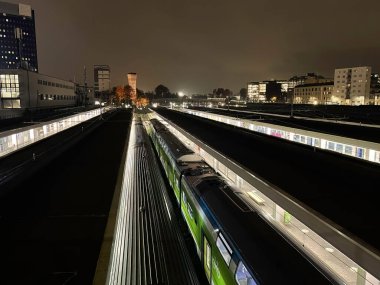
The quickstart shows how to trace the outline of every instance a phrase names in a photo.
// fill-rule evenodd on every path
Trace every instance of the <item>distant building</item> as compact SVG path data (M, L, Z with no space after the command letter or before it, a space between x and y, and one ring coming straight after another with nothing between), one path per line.
M289 82L289 88L293 88L298 85L304 84L315 83L320 83L329 82L333 81L333 80L329 78L325 78L324 76L318 75L315 73L307 73L307 75L295 76L291 77L288 82Z
M346 105L366 105L370 104L370 97L371 71L371 67L367 66L362 67L358 67L335 69L334 84L334 92L332 99L333 103L337 104Z
M134 94L138 94L136 93L137 83L137 74L135 73L128 73L127 77L128 79L128 86L129 84L132 88L134 92Z
M294 94L294 88L297 86L305 84L324 83L328 83L334 80L332 79L323 77L325 76L318 75L315 73L308 73L305 75L297 75L292 77L288 80L287 101L291 102L292 99Z
M248 101L253 102L291 102L291 98L293 97L293 93L295 86L305 84L309 84L330 82L333 80L314 73L309 73L306 75L298 76L294 76L288 80L271 80L256 82L249 82L247 88L248 92Z
M306 83L298 85L294 87L294 103L297 104L332 104L332 95L334 87L334 81L318 83Z
M287 86L284 86L284 83L281 83L275 80L267 80L269 81L252 82L248 83L247 90L247 98L249 102L253 102L257 103L262 102L275 102L282 101L283 94L282 90L287 88Z
M23 69L0 69L0 111L6 109L47 108L53 108L65 106L75 106L77 103L77 97L75 93L75 88L74 83Z
M34 12L29 5L0 2L0 69L17 69L22 68L37 72L38 70L37 50L36 43L35 23Z
M380 75L376 73L377 74L372 74L371 77L370 91L369 104L374 105L380 105Z
M259 103L260 102L265 102L266 100L266 83L264 82L249 82L247 88L247 98L249 102Z
M110 91L110 67L107 65L94 65L94 80L95 96L102 92L106 92Z

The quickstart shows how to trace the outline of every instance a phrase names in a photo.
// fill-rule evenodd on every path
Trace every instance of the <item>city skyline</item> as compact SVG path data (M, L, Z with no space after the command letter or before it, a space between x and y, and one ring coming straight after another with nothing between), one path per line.
M83 82L83 65L89 70L96 64L107 64L113 69L111 86L127 84L127 73L133 71L139 74L139 88L145 91L153 90L158 84L165 84L172 92L207 93L218 87L228 88L236 92L252 80L285 79L312 71L332 78L335 68L369 65L375 73L380 70L380 60L376 55L380 42L378 35L380 28L376 23L376 12L380 7L379 1L371 0L361 3L346 0L344 4L321 1L309 8L300 1L270 3L245 1L231 3L190 1L177 2L169 0L161 3L150 1L140 1L126 4L119 0L104 6L101 1L64 1L51 1L34 0L16 1L10 0L6 2L30 4L35 11L38 55L40 73Z

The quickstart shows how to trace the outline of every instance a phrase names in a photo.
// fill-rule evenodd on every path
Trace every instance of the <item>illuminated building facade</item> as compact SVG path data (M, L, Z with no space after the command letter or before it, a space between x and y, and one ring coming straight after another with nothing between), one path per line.
M110 89L110 67L107 65L94 65L94 83L95 93L98 94L101 92L108 92Z
M136 94L137 82L137 74L135 73L128 73L127 77L128 79L128 85L132 87L134 94Z
M247 93L248 101L251 102L257 103L268 102L275 102L281 100L282 96L282 88L286 88L288 87L284 85L284 82L281 83L274 80L269 81L251 82L249 82L247 88Z
M298 85L294 87L294 103L303 104L315 104L313 105L322 104L331 104L332 95L334 87L334 82L330 82L316 83L307 83Z
M73 82L67 81L38 73L22 69L0 69L0 111L5 109L46 108L53 108L65 106L73 106L77 104L77 97L75 93L75 87Z
M247 88L247 98L249 102L253 102L257 103L258 102L265 101L265 93L264 95L260 95L259 89L259 82L249 82Z
M370 104L370 96L371 74L371 67L367 66L362 67L358 67L335 69L334 84L334 92L332 100L334 104L349 105L366 105Z
M34 12L29 5L0 2L0 69L17 69L22 68L37 72L38 70L38 66L36 42L35 23Z

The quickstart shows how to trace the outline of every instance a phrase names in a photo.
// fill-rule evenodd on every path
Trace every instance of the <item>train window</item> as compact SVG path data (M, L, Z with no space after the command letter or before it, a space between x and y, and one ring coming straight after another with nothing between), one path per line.
M182 193L182 197L184 204L187 204L187 200L186 195L183 191Z
M222 234L220 234L217 239L217 240L216 244L226 263L229 265L231 258L232 250L230 247Z
M327 147L327 149L332 150L336 149L335 148L335 143L333 142L328 142Z
M359 148L359 146L356 150L356 156L360 158L363 158L364 156L364 149L363 148Z
M345 148L345 154L352 155L353 149L351 146L346 145Z
M248 271L243 263L240 261L237 269L235 275L235 279L239 285L255 285L257 284Z
M191 218L194 220L194 217L193 210L190 204L188 202L187 204L188 212Z

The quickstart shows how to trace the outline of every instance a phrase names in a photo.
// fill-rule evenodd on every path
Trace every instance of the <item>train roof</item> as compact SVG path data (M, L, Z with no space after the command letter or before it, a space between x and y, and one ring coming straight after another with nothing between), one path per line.
M297 284L331 284L329 280L310 263L306 261L303 256L254 211L250 208L234 189L219 176L215 175L211 177L199 177L197 180L193 177L195 187L194 189L200 196L207 205L208 209L216 218L219 225L224 236L228 238L230 246L234 246L234 250L239 249L239 255L243 257L245 265L249 267L257 278L264 284L294 284L294 280L297 279ZM232 239L235 244L230 244ZM274 269L277 274L272 274Z
M193 154L188 154L184 155L180 157L179 157L177 161L186 162L199 162L203 160L199 155Z
M194 152L190 150L185 146L182 143L179 139L172 134L170 132L166 127L166 126L156 119L151 119L151 122L157 133L159 133L163 139L164 139L172 154L175 159L177 160L186 155L190 155L194 153Z
M147 136L140 121L134 120L131 133L135 130L135 141L129 143L134 145L129 148L126 163L125 172L127 179L124 179L120 196L120 205L118 212L117 225L109 271L109 284L117 283L117 280L125 279L125 284L180 284L197 285L199 282L176 219L171 219L175 214L170 202L160 170Z

